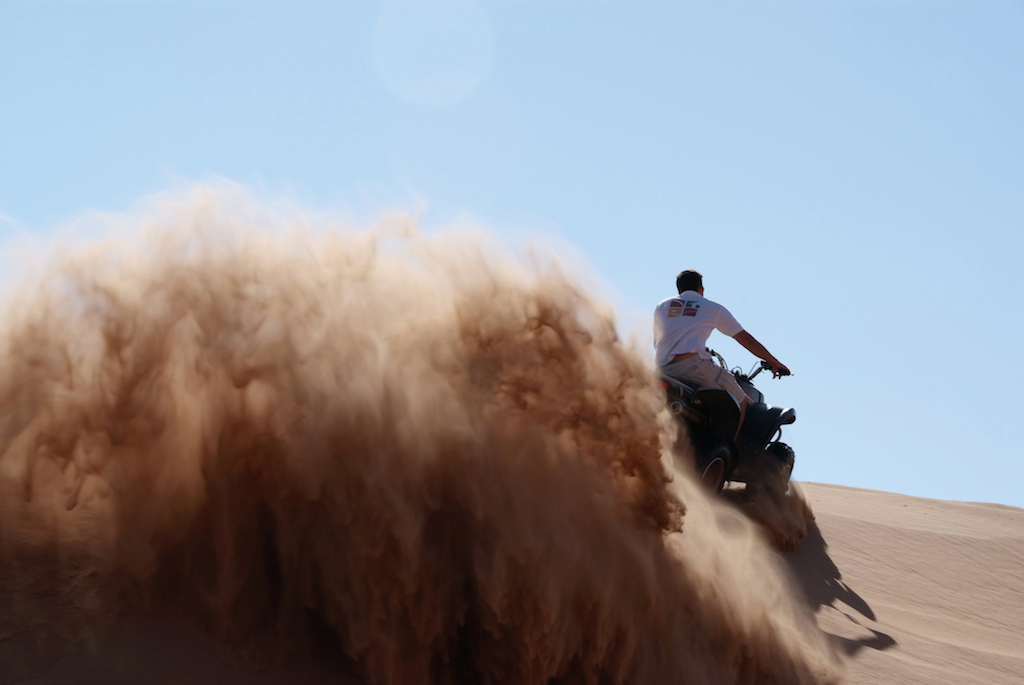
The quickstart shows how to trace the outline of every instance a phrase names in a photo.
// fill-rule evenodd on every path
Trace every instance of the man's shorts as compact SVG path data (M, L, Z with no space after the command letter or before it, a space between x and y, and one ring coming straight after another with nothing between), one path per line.
M748 399L746 394L739 385L732 373L718 365L713 360L696 357L690 357L661 367L660 372L668 376L695 384L702 387L716 387L726 390L740 406Z

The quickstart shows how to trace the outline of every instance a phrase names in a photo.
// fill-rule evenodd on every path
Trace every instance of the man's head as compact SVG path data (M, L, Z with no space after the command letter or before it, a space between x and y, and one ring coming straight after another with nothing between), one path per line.
M688 290L695 291L701 293L703 292L702 275L696 271L691 269L680 272L676 280L677 290L680 294Z

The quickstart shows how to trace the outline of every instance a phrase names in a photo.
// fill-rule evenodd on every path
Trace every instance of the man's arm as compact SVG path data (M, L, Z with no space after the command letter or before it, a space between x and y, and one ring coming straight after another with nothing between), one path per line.
M747 332L744 330L733 336L734 339L755 356L769 363L773 374L777 376L783 371L789 374L789 369L775 358L766 348Z

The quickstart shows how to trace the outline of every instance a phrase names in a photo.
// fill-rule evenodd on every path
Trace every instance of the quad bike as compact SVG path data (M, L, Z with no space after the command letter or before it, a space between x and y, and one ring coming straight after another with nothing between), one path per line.
M749 493L757 487L785 494L795 459L794 450L780 440L782 426L796 421L796 410L767 405L761 392L754 387L752 380L762 371L771 368L766 362L762 362L747 375L738 369L731 371L749 399L742 429L736 434L741 412L735 401L725 390L714 387L701 387L661 374L662 385L666 392L668 410L687 427L693 448L697 475L702 484L718 493L727 482L744 482ZM723 358L712 350L708 350L723 368L728 369Z

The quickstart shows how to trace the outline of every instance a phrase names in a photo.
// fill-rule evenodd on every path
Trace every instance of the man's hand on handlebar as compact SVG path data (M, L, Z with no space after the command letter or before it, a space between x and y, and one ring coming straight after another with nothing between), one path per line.
M774 362L762 361L761 368L772 371L773 375L773 378L777 378L791 375L790 369L776 360Z

